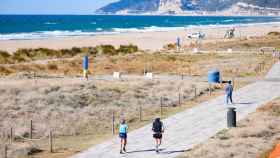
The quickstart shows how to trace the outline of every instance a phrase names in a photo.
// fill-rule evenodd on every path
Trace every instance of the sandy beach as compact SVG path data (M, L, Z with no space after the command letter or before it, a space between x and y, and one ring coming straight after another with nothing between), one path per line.
M160 32L152 32L124 33L108 35L84 36L71 37L61 38L52 38L36 40L4 40L0 41L0 50L4 50L12 53L16 50L20 48L37 48L41 47L55 49L70 48L75 47L94 46L102 44L110 44L116 46L123 44L133 44L138 45L140 49L149 50L153 50L153 51L161 49L165 45L169 43L174 43L177 37L181 37L183 43L186 44L192 40L187 39L186 35L192 33L200 31L206 34L206 38L202 42L209 42L223 39L225 33L227 29L232 28L232 26L214 27L205 26L203 27L199 27L187 28L183 30L176 30ZM258 36L262 36L272 31L280 31L280 23L270 23L268 24L256 24L244 25L235 27L236 31L235 34L236 38L245 37Z

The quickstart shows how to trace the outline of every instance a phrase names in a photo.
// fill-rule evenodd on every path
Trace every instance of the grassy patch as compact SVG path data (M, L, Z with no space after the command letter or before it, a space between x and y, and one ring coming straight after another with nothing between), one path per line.
M0 49L0 63L6 64L10 63L10 62L11 58L10 60L11 56L8 52L2 51Z
M130 44L131 45L121 45L117 50L114 46L110 45L102 45L94 47L85 47L77 48L79 47L74 47L70 49L63 49L57 50L45 48L27 49L19 49L15 52L11 54L8 53L4 51L0 51L0 64L12 64L17 63L28 62L36 60L41 60L59 58L69 58L74 57L80 55L84 55L86 54L96 56L98 53L106 55L112 56L120 54L130 54L134 53L138 51L138 47Z
M130 44L131 45L120 45L120 47L117 51L120 53L125 54L130 54L134 53L138 51L138 47L134 45Z

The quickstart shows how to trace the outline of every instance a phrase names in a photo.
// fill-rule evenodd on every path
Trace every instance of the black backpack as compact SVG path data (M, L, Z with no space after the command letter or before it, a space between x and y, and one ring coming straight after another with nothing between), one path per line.
M153 131L156 133L161 133L162 131L162 122L160 121L154 121L153 124Z

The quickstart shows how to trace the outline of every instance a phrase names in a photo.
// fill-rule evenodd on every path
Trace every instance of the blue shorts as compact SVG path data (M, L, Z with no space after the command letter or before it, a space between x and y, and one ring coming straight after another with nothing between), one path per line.
M125 133L119 133L119 137L122 139L127 139L127 134Z

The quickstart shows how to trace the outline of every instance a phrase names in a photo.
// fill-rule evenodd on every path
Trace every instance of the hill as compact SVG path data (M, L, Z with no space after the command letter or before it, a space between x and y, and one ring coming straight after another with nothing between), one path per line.
M280 0L121 0L116 2L109 4L101 8L96 11L97 13L110 14L191 14L195 13L200 14L213 14L213 12L220 13L224 14L229 12L233 14L243 14L266 15L273 14L278 15L280 11Z

